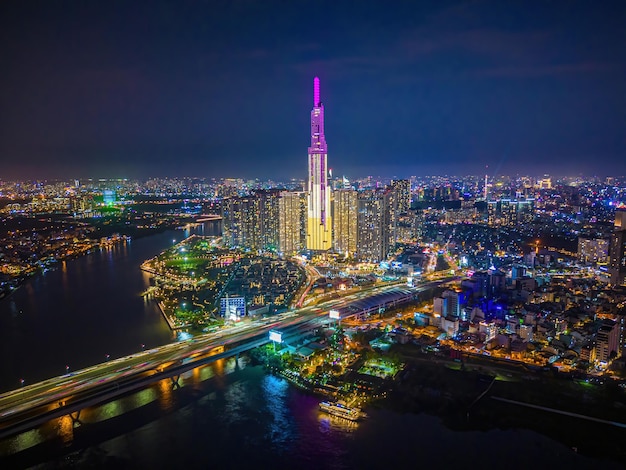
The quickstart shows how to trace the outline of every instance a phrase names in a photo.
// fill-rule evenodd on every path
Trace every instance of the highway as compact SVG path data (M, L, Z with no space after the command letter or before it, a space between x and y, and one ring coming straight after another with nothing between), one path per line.
M265 318L243 322L227 329L137 353L23 387L0 395L0 439L29 429L55 417L67 415L83 408L105 402L130 391L138 389L169 377L174 377L173 387L180 374L223 357L232 356L269 342L269 330L283 331L283 339L299 332L316 328L327 322L329 309L341 309L343 319L360 313L347 308L351 303L381 294L401 291L396 284L370 287L332 300ZM412 288L409 291L416 294L450 280L440 280Z

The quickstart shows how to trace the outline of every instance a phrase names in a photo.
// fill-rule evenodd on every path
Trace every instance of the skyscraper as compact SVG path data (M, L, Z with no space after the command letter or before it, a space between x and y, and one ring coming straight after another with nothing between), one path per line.
M306 209L306 201L304 192L282 192L279 201L279 251L287 255L293 255L299 253L304 247L304 241L303 228L305 219Z
M388 211L388 192L372 190L366 190L358 194L358 215L357 256L359 260L369 262L378 262L386 259L388 248L388 227L386 223L386 214Z
M611 237L609 252L610 255L609 266L610 281L612 285L623 285L626 278L626 208L617 208L615 216L614 230Z
M259 190L247 196L227 198L222 205L223 229L223 238L226 246L247 248L255 250L278 251L279 221L279 190Z
M331 189L328 183L327 148L324 132L324 108L320 98L320 88L319 77L314 77L314 104L311 114L311 144L308 150L308 203L306 249L317 251L328 251L332 246L332 225L330 205L331 197Z
M399 215L408 213L411 206L411 188L410 181L405 179L398 180L392 180L391 185L392 189L398 194L395 198L395 205L394 209Z
M341 189L334 192L333 209L333 228L334 250L346 256L355 256L357 248L357 191L350 189Z

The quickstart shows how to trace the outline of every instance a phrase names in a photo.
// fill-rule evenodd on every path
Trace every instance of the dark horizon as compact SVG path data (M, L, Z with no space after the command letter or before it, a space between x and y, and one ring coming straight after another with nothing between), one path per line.
M328 2L258 3L250 1L178 3L163 1L147 6L117 1L66 4L61 8L48 2L4 2L0 8L0 23L6 72L0 79L0 156L3 163L2 179L32 179L184 177L306 178L306 168L312 79L321 78L329 152L328 161L336 176L345 175L352 179L367 175L398 176L484 174L488 174L617 176L626 174L626 139L624 129L626 102L626 28L626 2L528 2L513 4L487 0L474 2L398 3L392 8L376 3Z

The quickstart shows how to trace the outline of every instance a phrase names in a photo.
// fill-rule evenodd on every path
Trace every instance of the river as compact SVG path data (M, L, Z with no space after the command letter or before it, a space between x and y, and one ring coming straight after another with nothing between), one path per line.
M189 231L171 230L163 233L100 249L80 258L60 263L56 269L34 276L9 297L0 301L0 378L0 392L19 387L21 378L27 384L66 373L66 368L76 370L111 359L172 342L177 338L167 325L154 301L144 299L141 294L149 285L149 277L139 269L142 262L189 235Z
M181 388L173 390L168 380L108 404L86 410L80 415L81 425L74 427L69 417L55 420L37 429L0 442L0 454L5 456L8 468L140 468L297 469L468 468L503 465L510 469L525 468L621 468L613 462L590 459L549 438L528 430L503 430L455 432L445 427L438 417L422 414L404 414L384 409L368 409L368 417L357 424L327 415L318 410L319 398L290 386L285 380L266 373L261 367L248 365L245 358L231 358L183 375Z

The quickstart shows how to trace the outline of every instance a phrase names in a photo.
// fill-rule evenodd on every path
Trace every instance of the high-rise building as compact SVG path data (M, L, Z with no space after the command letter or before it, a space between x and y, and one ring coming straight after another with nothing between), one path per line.
M534 205L535 201L534 198L523 198L518 200L518 208L517 223L529 223L533 221L534 217Z
M278 251L279 223L279 190L260 190L250 195L242 197L234 197L224 200L222 207L223 229L223 238L226 245L233 247L241 247L255 250Z
M506 199L502 199L500 203L501 205L500 213L501 215L501 221L502 225L512 226L516 224L517 220L518 204L516 200Z
M304 229L304 223L306 219L306 193L302 192L289 192L285 191L280 194L279 205L279 217L278 221L279 231L279 251L287 255L292 255L298 253L304 249L304 245L306 233Z
M262 249L267 251L276 252L279 248L279 209L280 191L275 189L270 190L259 190L255 191L256 197L260 199L259 208L260 206L260 226L261 230L260 243Z
M356 255L357 245L357 210L358 204L357 191L350 189L342 189L334 192L333 197L333 230L334 250L338 253L342 254L347 257Z
M497 210L498 206L498 202L494 200L489 200L491 201L487 201L487 215L488 225L493 226L497 225L498 221L498 212Z
M455 316L459 317L461 313L459 297L459 293L451 290L447 290L441 295L444 300L444 308L443 315L447 317Z
M619 339L619 326L617 322L608 319L604 319L602 324L596 335L596 361L607 363L612 359L620 356Z
M527 223L532 222L534 215L534 206L535 200L532 198L526 198L516 199L505 198L498 200L491 200L487 201L487 208L488 224L492 226L514 226L521 223Z
M370 190L366 190L358 193L358 219L357 256L359 260L371 262L378 262L386 259L388 248L388 237L386 220L387 206L387 193L382 191Z
M226 245L232 247L243 247L253 249L260 249L261 247L259 218L260 214L259 199L253 196L247 196L243 197L232 197L224 200L222 207L223 231L223 240Z
M609 273L611 278L610 281L612 285L623 285L626 278L626 208L620 208L616 210L614 230L611 236L610 247Z
M601 263L606 262L608 254L609 244L609 240L605 239L578 237L578 259L586 263Z
M400 180L392 180L391 185L392 189L398 194L395 201L396 205L395 209L399 215L408 213L411 206L411 188L410 181L405 179Z
M406 228L406 216L410 210L411 201L410 180L392 180L390 187L387 192L386 222L387 226L388 242L388 248L393 249L400 240L405 240L406 230L399 230Z
M306 245L307 249L315 251L328 251L332 246L331 189L328 183L327 148L324 131L324 107L320 99L320 86L319 77L314 78L314 104L311 114L311 144L308 150L308 203L307 226Z

